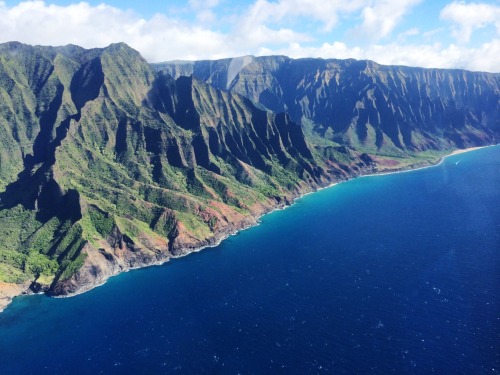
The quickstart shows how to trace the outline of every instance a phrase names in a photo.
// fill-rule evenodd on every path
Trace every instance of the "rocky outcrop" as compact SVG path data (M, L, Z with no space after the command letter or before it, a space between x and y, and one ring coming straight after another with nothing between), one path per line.
M13 298L25 292L29 291L30 282L28 281L20 284L18 283L10 283L0 282L0 313L11 303Z

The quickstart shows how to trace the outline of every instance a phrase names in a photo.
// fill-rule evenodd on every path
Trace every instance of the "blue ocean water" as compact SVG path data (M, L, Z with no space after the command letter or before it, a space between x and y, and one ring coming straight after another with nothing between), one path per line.
M0 374L304 374L361 373L384 374L495 374L500 370L500 147L496 146L447 158L438 166L405 173L359 178L302 198L288 209L265 216L260 225L230 238L219 246L155 267L133 271L113 278L105 285L75 298L54 299L43 296L20 297L0 315Z

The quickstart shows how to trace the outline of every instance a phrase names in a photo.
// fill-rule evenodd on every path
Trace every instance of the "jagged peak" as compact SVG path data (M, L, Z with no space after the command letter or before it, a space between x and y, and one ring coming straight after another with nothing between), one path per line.
M115 43L112 43L106 47L103 48L103 50L108 51L122 51L135 52L136 54L140 54L139 52L124 42L119 42Z
M29 46L18 41L7 41L9 42L0 43L0 49L15 49L20 48L24 46Z
M31 53L35 52L44 54L48 57L53 58L58 54L80 61L84 61L96 57L105 53L125 53L130 56L134 55L143 58L139 52L123 42L113 43L105 47L99 48L86 48L73 44L69 44L61 46L48 46L27 44L17 41L8 41L10 42L0 43L0 52L8 52L13 53L20 52Z
M307 63L324 64L335 63L347 67L362 66L374 69L392 69L396 68L409 69L416 69L426 71L469 71L469 70L458 68L430 68L397 64L382 64L369 59L359 59L351 58L343 59L332 57L333 58L311 57L304 57L294 58L283 55L273 55L257 56L250 55L246 56L242 56L219 59L182 60L174 60L155 63L150 64L158 70L167 65L188 65L192 66L199 64L209 63L227 65L233 60L237 60L250 57L257 63L299 63ZM497 72L493 72L473 71L479 73L484 73L496 75L500 74Z

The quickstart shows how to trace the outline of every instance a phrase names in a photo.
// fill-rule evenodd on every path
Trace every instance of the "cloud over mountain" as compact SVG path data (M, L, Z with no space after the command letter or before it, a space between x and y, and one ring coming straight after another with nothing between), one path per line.
M426 67L459 68L500 72L497 56L500 49L500 7L494 3L451 2L434 13L435 24L422 20L416 28L412 13L431 3L421 0L356 0L348 2L336 0L313 1L309 0L272 1L268 0L246 0L231 8L224 0L199 1L195 0L186 1L183 9L163 8L145 18L139 10L121 8L111 0L95 5L85 2L56 5L56 1L25 1L12 5L0 0L0 42L16 40L26 43L59 45L76 44L86 47L103 47L122 40L137 49L151 62L179 59L210 59L246 55L283 54L295 57L307 57L371 59L386 64L402 64ZM474 35L480 32L482 38L474 43Z

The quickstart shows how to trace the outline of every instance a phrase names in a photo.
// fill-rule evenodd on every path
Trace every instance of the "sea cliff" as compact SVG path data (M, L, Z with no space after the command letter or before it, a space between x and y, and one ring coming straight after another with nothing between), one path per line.
M54 47L29 46L13 42L0 45L0 195L0 238L0 309L17 294L43 292L57 297L79 294L105 282L109 277L130 269L160 263L215 244L235 232L256 224L261 215L292 203L298 196L359 175L409 169L434 164L453 149L497 143L499 135L499 74L379 66L371 62L306 60L298 61L280 57L246 59L246 64L229 61L151 65L124 43L90 51L76 46ZM200 71L217 72L203 75Z

